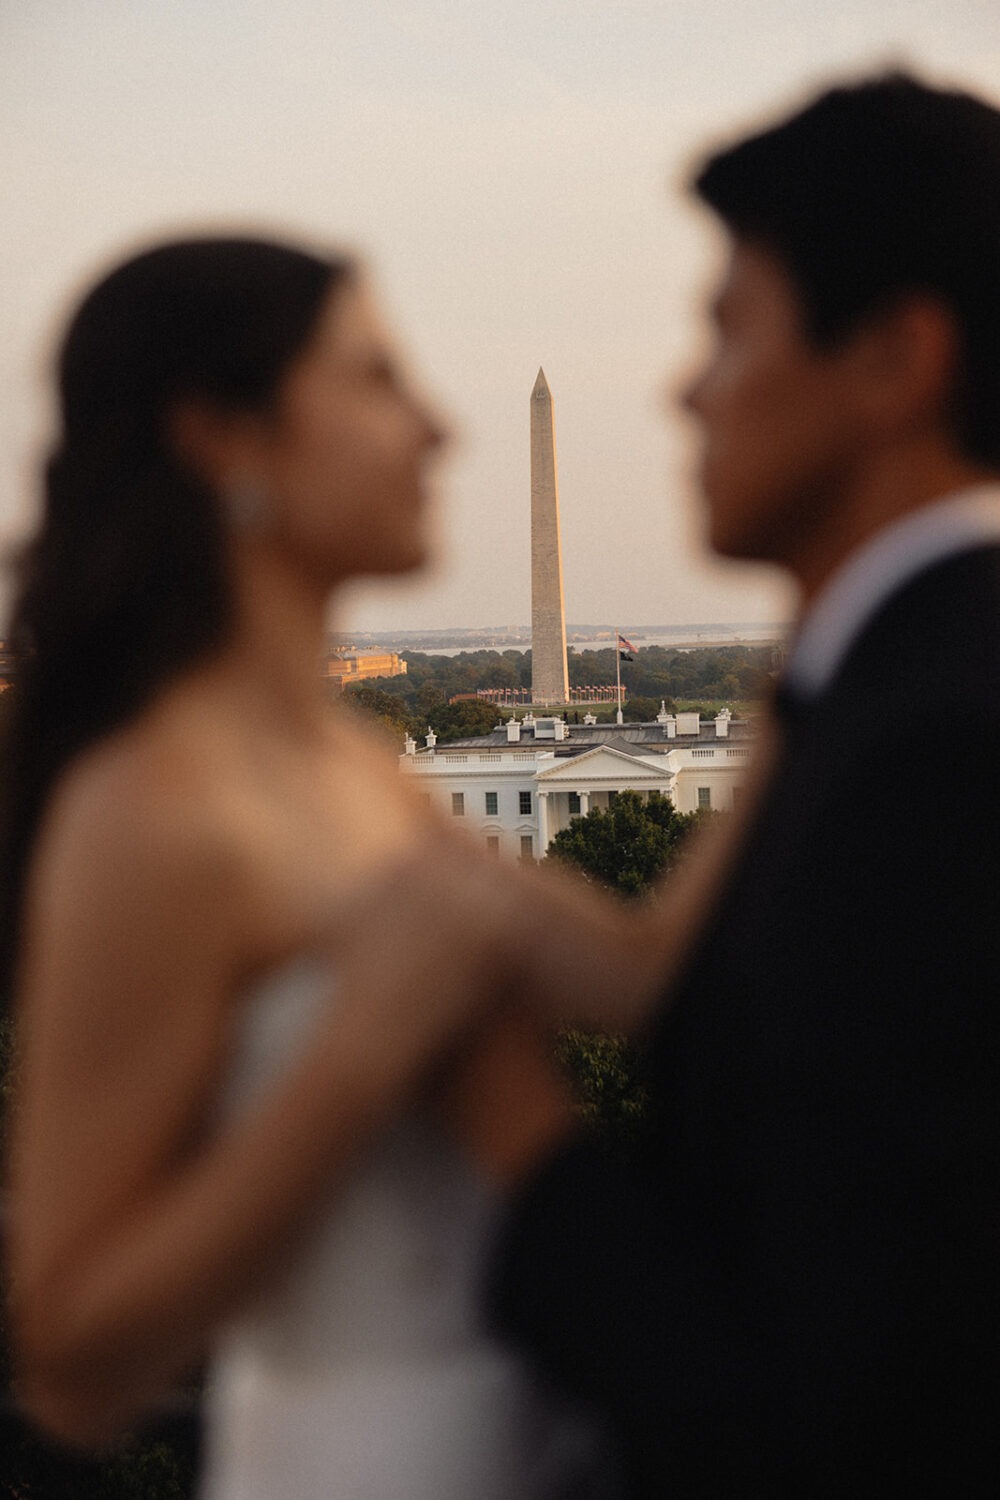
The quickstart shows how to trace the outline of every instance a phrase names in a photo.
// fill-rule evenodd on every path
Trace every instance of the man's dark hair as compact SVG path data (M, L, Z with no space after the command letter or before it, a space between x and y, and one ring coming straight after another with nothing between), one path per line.
M757 242L774 254L793 279L803 301L808 330L817 345L829 347L908 293L928 293L941 301L954 315L961 339L960 365L952 403L953 433L967 458L1000 468L1000 112L968 94L930 87L900 72L852 85L834 88L785 121L714 155L698 172L693 188L737 237Z

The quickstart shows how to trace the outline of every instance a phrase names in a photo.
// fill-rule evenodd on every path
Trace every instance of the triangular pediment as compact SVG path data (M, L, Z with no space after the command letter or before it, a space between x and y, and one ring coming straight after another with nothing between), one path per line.
M594 783L606 780L620 787L630 785L661 784L675 774L665 756L661 768L652 766L647 762L607 746L597 746L569 759L559 761L537 773L537 781L548 785L561 783L576 788L582 780Z

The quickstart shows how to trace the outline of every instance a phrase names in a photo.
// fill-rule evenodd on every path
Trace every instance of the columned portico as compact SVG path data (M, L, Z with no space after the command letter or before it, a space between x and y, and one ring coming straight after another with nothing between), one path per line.
M548 808L549 790L539 788L537 793L538 805L538 845L540 854L544 855L550 841Z
M596 809L606 810L616 794L624 790L634 790L645 801L653 790L669 796L677 774L668 755L658 756L655 761L601 744L571 760L557 759L540 763L536 779L539 837L543 849L576 816L585 816ZM580 775L585 770L586 780Z
M693 724L679 723L674 736L660 723L629 726L565 725L562 720L528 717L521 723L499 726L490 736L479 736L441 746L430 733L424 750L410 737L400 762L404 771L419 778L425 798L477 837L492 854L513 856L543 858L553 838L576 817L608 808L616 795L632 790L646 802L652 792L667 796L681 813L703 805L725 811L733 805L746 772L752 746L745 721L727 721L706 725L692 715Z

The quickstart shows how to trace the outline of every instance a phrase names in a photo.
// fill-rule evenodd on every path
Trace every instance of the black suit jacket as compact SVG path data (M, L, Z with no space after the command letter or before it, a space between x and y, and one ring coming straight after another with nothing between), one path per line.
M634 1157L616 1162L583 1141L561 1154L528 1188L509 1219L493 1292L497 1319L561 1384L599 1404L618 1426L635 1496L991 1495L1000 1492L998 1012L1000 1001L1000 548L981 548L936 565L901 589L867 626L826 691L790 723L781 760L709 923L648 1039L654 1115Z

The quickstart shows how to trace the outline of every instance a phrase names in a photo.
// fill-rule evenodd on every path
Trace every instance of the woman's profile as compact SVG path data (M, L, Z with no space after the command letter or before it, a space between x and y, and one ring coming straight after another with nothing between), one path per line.
M23 563L12 632L25 654L8 754L4 908L23 1057L11 1169L10 1261L14 1326L28 1411L69 1441L99 1441L133 1419L193 1363L210 1356L208 1500L343 1497L550 1497L593 1468L587 1431L536 1391L520 1364L482 1329L474 1285L495 1205L490 1190L429 1120L403 1108L427 1069L489 1002L490 907L449 954L447 976L412 993L337 967L337 934L385 901L384 940L430 972L436 937L419 902L420 870L433 871L437 902L470 900L475 870L431 857L436 831L367 732L327 708L317 676L329 593L354 575L407 572L424 560L427 474L443 432L405 375L363 276L353 264L257 239L201 239L158 245L117 268L85 298L66 335L59 368L60 430L46 473L44 518Z

